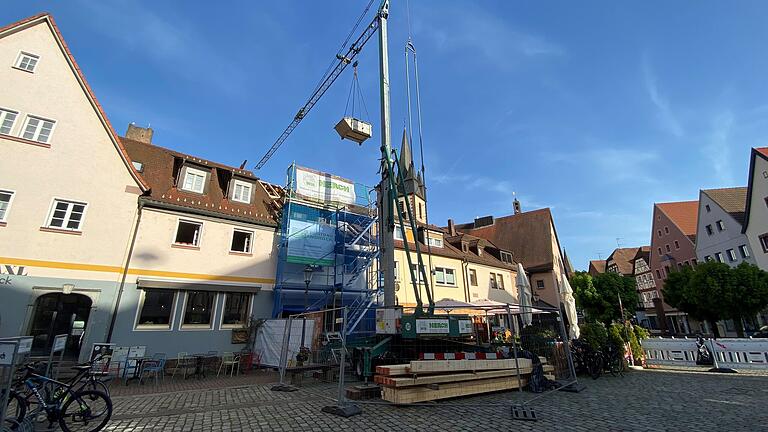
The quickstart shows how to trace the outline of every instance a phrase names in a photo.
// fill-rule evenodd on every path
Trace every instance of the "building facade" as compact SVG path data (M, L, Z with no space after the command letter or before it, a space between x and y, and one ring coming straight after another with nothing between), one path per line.
M751 250L753 254L753 261L760 269L768 271L768 147L762 148L752 148L748 182L748 189L746 198L745 219L741 232L746 235Z
M634 258L640 248L634 247L629 248L616 248L606 260L606 272L621 274L622 276L633 277L634 274L633 269L633 264Z
M135 169L65 43L52 17L45 14L29 18L0 29L0 79L3 84L0 96L0 265L3 269L0 309L0 336L32 335L34 354L46 354L56 334L69 334L66 357L83 357L94 342L104 342L107 337L119 287L126 273L132 233L137 223L137 199L148 187Z
M715 261L727 264L733 268L742 262L754 264L753 254L746 235L742 231L745 214L747 187L742 187L733 188L702 190L700 192L698 215L696 250L697 257L700 262Z
M654 308L645 311L651 331L675 335L697 333L702 330L701 324L689 319L686 314L675 309L663 302L662 290L666 279L670 273L686 266L696 266L698 262L696 255L696 235L698 212L698 201L686 201L682 202L658 203L654 204L650 258L650 267L658 296L653 298Z
M644 327L651 328L645 311L654 308L654 299L658 298L658 293L654 279L649 265L650 259L650 246L644 246L639 248L632 260L632 274L635 279L639 300L638 306L636 312L637 320Z

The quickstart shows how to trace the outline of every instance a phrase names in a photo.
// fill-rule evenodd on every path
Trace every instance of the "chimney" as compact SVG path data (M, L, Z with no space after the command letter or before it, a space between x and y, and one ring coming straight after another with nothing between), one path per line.
M147 144L151 144L153 134L153 130L151 127L143 128L132 123L131 122L128 126L125 137L133 140Z
M449 236L456 236L457 234L455 226L453 219L448 219L448 226Z
M494 220L493 216L485 216L483 217L479 217L475 218L474 223L474 228L478 228L486 226L489 226L494 224Z
M516 197L513 202L513 206L514 214L519 214L523 211L521 211L521 206L520 202Z

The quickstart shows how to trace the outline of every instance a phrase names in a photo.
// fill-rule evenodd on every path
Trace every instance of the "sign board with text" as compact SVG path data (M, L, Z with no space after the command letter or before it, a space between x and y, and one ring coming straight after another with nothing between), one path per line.
M416 319L416 334L449 334L450 332L449 319Z
M62 351L65 349L68 336L67 334L63 334L55 336L53 345L52 350L53 353L57 352Z
M0 341L0 366L9 366L13 365L14 357L14 351L16 350L17 342L7 341Z
M295 173L295 187L297 193L309 198L327 203L355 204L356 200L355 186L352 182L333 175L303 168L297 167Z

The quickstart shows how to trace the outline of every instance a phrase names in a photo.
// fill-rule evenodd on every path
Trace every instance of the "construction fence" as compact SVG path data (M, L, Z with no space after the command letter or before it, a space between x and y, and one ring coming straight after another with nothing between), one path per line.
M353 329L347 324L348 308L335 308L293 315L285 320L279 357L280 383L275 390L296 390L323 397L340 407L386 404L432 407L453 407L460 416L462 407L493 406L506 409L524 406L576 382L566 331L558 309L533 308L530 314L515 304L501 307L465 307L448 310L435 310L435 314L415 321L412 307L372 308L356 319L362 321Z

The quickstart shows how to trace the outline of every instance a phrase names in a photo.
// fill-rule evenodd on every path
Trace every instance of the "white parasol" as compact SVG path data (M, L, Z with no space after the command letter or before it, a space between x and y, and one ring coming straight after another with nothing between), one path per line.
M518 289L518 294L521 311L521 318L523 327L530 325L532 321L532 317L531 286L522 264L518 262L517 267L517 272L516 285Z
M578 339L580 335L580 330L578 324L578 320L573 290L566 276L563 274L561 277L561 299L564 305L569 324L569 337L572 339Z

